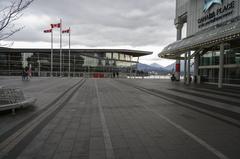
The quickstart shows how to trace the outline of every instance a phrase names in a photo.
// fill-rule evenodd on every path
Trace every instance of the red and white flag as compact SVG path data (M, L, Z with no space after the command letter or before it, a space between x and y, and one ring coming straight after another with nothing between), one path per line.
M61 23L56 23L58 24L51 24L51 28L60 28L61 27Z
M44 30L44 33L51 33L52 31L52 29L47 29L49 30Z
M70 29L67 29L62 31L63 35L65 33L70 33Z

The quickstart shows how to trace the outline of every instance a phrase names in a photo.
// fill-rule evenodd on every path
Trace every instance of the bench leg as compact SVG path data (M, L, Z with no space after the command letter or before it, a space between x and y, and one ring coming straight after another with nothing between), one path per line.
M17 114L15 113L15 109L12 109L12 115L13 115Z

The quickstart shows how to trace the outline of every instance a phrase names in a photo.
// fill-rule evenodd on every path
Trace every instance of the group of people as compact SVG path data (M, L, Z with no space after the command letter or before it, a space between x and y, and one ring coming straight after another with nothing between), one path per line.
M113 78L117 77L118 79L119 75L119 72L113 72Z
M28 80L30 80L31 76L32 78L32 73L31 68L26 66L23 70L22 73L22 79L23 81Z
M171 77L171 81L176 81L176 76L175 78L174 72ZM192 76L190 75L189 83L190 82L191 84L192 80Z

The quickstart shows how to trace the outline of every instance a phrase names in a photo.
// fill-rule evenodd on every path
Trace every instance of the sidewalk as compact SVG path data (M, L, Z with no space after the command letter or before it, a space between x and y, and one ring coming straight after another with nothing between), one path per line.
M163 80L99 79L87 79L86 81L62 108L55 114L50 117L43 123L36 122L37 128L28 133L27 137L23 139L22 144L17 144L9 155L19 159L36 159L40 158L67 159L149 159L158 159L162 158L167 159L223 159L227 158L234 159L238 159L240 155L240 128L226 122L197 111L180 106L175 103L139 90L131 86L135 85L152 89L157 89L162 91L175 92L170 89L177 89L187 91L189 90L179 84L173 84ZM46 92L54 92L62 87L58 86L50 89ZM184 94L190 97L190 100L200 100L195 96ZM72 79L62 82L64 83L73 82ZM45 89L40 89L40 92L45 92ZM230 100L231 96L225 99ZM216 98L223 97L218 95ZM180 93L175 91L176 95ZM30 90L35 88L32 86ZM190 89L189 92L194 92ZM53 79L58 81L60 79Z

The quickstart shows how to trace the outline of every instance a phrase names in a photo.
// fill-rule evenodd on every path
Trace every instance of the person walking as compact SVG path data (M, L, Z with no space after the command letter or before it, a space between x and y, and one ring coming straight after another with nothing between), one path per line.
M118 71L116 72L117 78L119 78L119 72Z
M27 75L29 79L29 81L32 76L32 71L31 66L30 64L27 71Z
M25 70L25 68L23 68L22 71L22 81L24 81L26 77Z
M24 72L25 80L29 80L28 73L28 67L26 66L24 70Z

